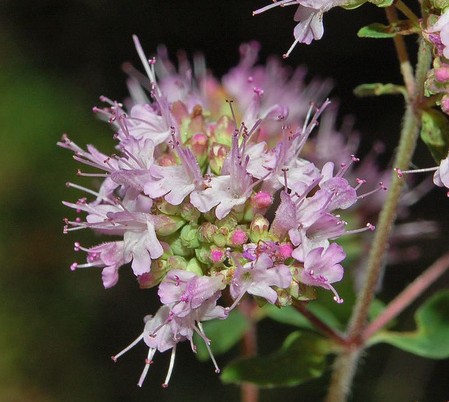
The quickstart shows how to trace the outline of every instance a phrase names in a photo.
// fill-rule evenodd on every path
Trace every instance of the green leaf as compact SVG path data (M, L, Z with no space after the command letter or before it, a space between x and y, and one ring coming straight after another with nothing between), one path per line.
M250 382L262 387L293 386L321 376L326 367L326 356L331 350L329 341L319 335L311 333L303 333L296 331L288 336L280 350L277 351L270 355L239 359L229 364L222 373L221 378L224 383L232 383L239 384L242 382Z
M358 31L357 36L364 38L371 38L378 39L391 38L397 35L406 35L413 34L418 32L418 27L414 25L411 21L406 20L404 21L399 21L389 25L385 25L380 23L374 23L367 26L363 27Z
M449 147L449 122L446 115L439 111L433 109L423 110L421 117L422 125L420 134L421 138L428 148L436 162L438 163L447 156Z
M270 304L267 304L264 308L267 316L276 321L286 324L295 326L299 328L314 330L316 330L305 317L292 306L288 306L280 308ZM318 302L310 302L307 307L314 315L331 327L336 328L341 328L342 325L332 312L324 306Z
M245 317L237 310L233 310L225 320L215 320L203 323L203 328L206 335L211 341L210 347L214 355L219 355L225 353L235 345L242 337L249 327L249 323ZM194 341L197 348L197 356L199 360L204 361L209 360L209 354L203 340L196 333Z
M365 83L367 84L362 84L356 87L353 92L356 96L361 97L373 96L386 95L401 94L406 95L405 87L397 85L388 83L389 84L377 83Z
M419 308L415 315L415 319L417 327L416 331L406 332L383 331L371 338L370 345L383 342L390 344L400 349L417 355L423 357L435 359L444 359L449 357L449 291L444 291L435 295Z

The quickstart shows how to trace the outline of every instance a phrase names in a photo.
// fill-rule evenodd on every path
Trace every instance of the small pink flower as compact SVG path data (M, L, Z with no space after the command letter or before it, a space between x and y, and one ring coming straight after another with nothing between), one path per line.
M339 303L343 302L334 288L331 284L341 280L343 276L343 268L339 263L345 258L345 254L341 246L335 243L331 243L327 249L321 247L314 249L307 254L304 263L304 269L301 275L301 280L305 285L318 286L331 290L334 294L334 299Z
M270 286L276 286L280 288L286 288L290 285L292 277L290 270L286 265L280 264L274 265L273 261L266 253L259 255L255 262L250 262L242 266L238 266L235 271L230 288L231 295L235 300L231 309L238 303L245 293L265 298L270 303L274 304L277 299L277 292Z

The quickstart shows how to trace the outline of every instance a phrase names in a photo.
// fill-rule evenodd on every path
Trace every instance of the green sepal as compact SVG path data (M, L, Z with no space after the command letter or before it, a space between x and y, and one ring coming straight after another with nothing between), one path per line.
M435 9L444 10L448 8L449 6L449 0L430 0L429 3L430 6Z
M394 95L399 94L406 95L406 91L403 86L387 83L388 84L378 83L366 83L357 86L353 91L356 96L361 97L373 96L388 95Z
M340 6L343 8L347 10L351 10L359 7L368 1L369 0L350 0L345 4Z
M357 35L362 38L371 38L378 39L391 38L397 35L408 35L420 32L419 31L419 28L410 21L408 20L404 20L393 23L389 25L385 25L380 23L374 23L367 26L363 27L358 31Z
M381 343L387 343L400 349L422 357L436 359L444 359L449 357L449 291L446 290L438 293L432 297L419 308L415 314L415 319L417 328L415 331L403 332L383 331L373 336L369 341L370 345Z
M249 321L237 310L233 310L225 320L215 320L202 323L206 336L211 340L210 347L214 356L216 356L224 353L231 349L243 336L249 327ZM194 336L194 341L197 348L197 358L202 361L207 361L210 357L204 342L196 333Z
M421 117L421 129L420 136L422 140L427 146L432 156L438 164L439 162L448 156L449 142L449 122L447 116L438 110L433 109L423 110Z
M331 346L329 341L319 335L312 333L295 331L289 335L280 349L270 355L239 359L232 362L224 368L221 378L224 383L230 383L239 384L243 382L248 382L256 384L261 387L294 386L321 376L326 368L327 364L326 356L331 352Z
M378 7L387 7L391 6L394 2L394 0L369 0L369 2L377 6Z

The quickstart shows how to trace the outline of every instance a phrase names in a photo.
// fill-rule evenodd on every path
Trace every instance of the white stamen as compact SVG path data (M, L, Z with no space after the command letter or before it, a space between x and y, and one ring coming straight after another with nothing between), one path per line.
M176 344L175 344L172 349L169 365L169 366L166 377L163 384L162 383L162 387L167 388L173 371L175 361L176 351Z

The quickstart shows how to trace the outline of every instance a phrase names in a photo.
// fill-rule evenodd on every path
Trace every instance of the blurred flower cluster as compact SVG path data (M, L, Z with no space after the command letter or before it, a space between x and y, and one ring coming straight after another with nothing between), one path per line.
M336 303L343 301L332 284L342 279L345 250L335 241L345 234L375 229L369 222L360 229L349 230L338 212L352 206L367 195L384 188L382 184L366 194L359 193L366 180L355 176L351 166L359 160L348 150L353 148L335 134L333 112L329 115L314 146L307 140L329 103L325 98L330 89L330 82L316 80L305 85L303 69L297 69L292 73L273 58L264 66L257 66L258 43L242 44L240 63L219 81L207 71L202 57L196 57L192 65L182 57L177 68L169 61L166 50L160 47L157 57L148 60L135 36L135 44L145 69L146 77L127 64L131 97L126 105L101 96L105 107L95 107L93 111L111 124L115 132L117 154L107 156L90 144L84 150L64 135L58 145L73 152L76 160L98 171L93 173L78 171L79 176L98 177L103 182L97 191L71 183L67 185L87 194L75 202L63 202L79 214L75 220L66 219L65 233L87 228L114 239L89 248L75 242L75 250L85 252L88 260L84 263L72 263L72 269L101 267L104 287L109 288L117 284L121 267L129 263L141 288L157 287L162 307L152 316L146 316L144 331L131 345L115 356L114 360L142 340L150 348L139 384L143 382L156 351L172 350L171 365L164 384L168 384L173 367L177 343L189 340L194 351L193 334L199 334L209 351L209 340L200 323L213 319L225 319L247 294L254 295L260 304L269 303L281 307L314 297L313 286L331 290ZM334 139L331 152L325 148ZM217 372L218 367L211 353Z

